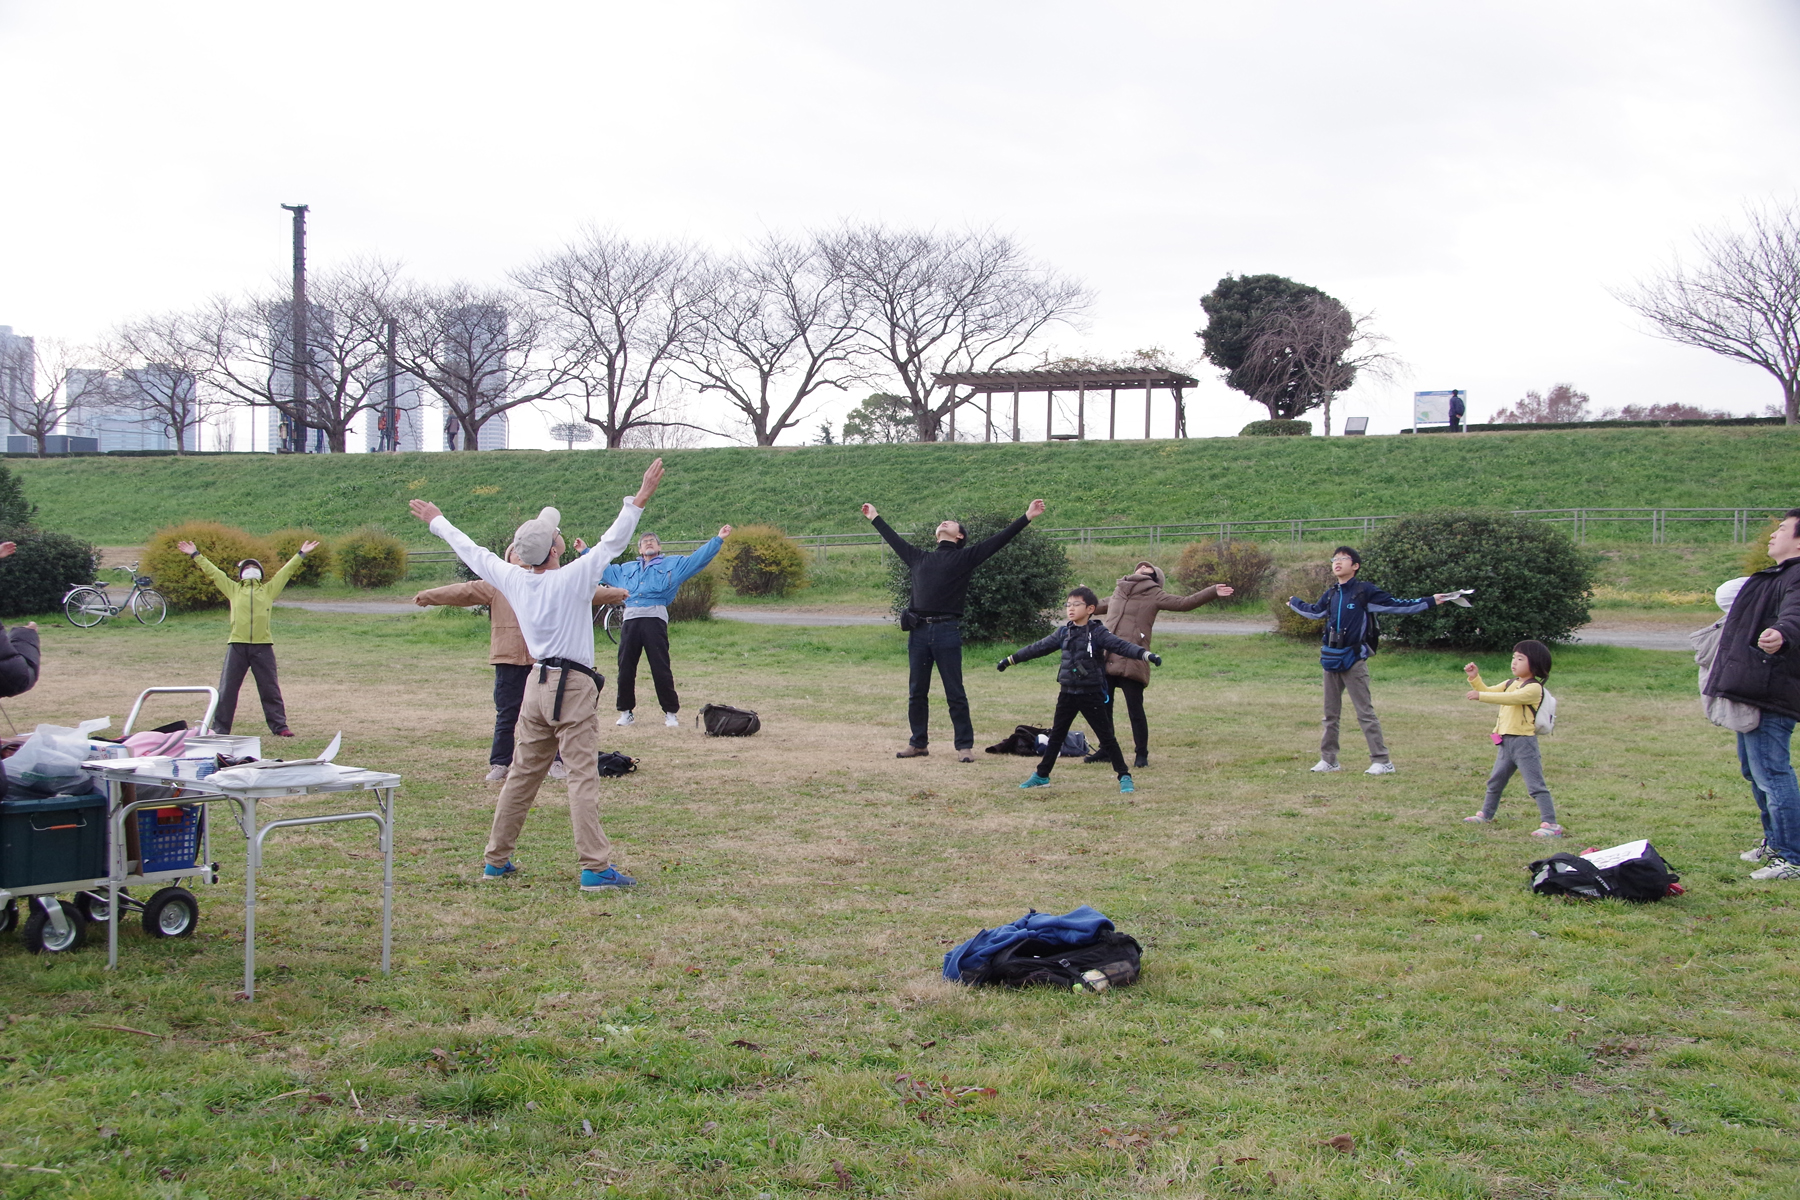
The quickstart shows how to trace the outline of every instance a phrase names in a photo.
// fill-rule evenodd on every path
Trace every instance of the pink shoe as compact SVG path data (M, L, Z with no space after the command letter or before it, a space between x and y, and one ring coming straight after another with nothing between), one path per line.
M1492 823L1496 818L1477 813L1462 819L1466 823Z
M1538 829L1532 831L1531 836L1542 838L1554 838L1567 836L1566 830L1560 824L1549 822L1543 822Z

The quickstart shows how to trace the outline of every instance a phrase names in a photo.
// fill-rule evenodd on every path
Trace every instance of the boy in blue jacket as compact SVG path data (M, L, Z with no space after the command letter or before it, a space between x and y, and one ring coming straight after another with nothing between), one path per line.
M665 714L665 726L678 727L679 698L672 675L668 633L668 607L684 582L704 569L714 558L733 529L728 524L690 555L664 556L658 535L648 531L639 537L639 560L607 566L601 582L627 591L618 648L618 672L616 683L617 726L634 724L635 682L640 657L647 654L658 702Z
M1098 754L1107 757L1115 768L1121 793L1133 793L1135 788L1116 738L1105 671L1105 656L1108 652L1127 658L1147 660L1153 667L1161 665L1161 657L1110 632L1093 618L1100 600L1093 590L1082 585L1069 591L1064 608L1069 621L1049 636L1007 656L995 666L1001 672L1013 664L1061 651L1058 681L1061 686L1047 749L1034 774L1019 786L1025 789L1046 786L1075 716L1084 716L1100 741Z

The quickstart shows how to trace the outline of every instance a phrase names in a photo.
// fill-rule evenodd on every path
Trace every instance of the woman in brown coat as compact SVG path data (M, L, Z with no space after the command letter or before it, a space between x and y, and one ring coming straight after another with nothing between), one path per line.
M1133 573L1119 579L1111 596L1100 601L1098 612L1106 617L1105 625L1112 633L1148 650L1156 617L1160 611L1188 612L1217 598L1230 597L1235 589L1218 583L1184 597L1165 592L1165 573L1147 561L1139 561ZM1148 662L1108 654L1105 668L1116 693L1122 693L1126 700L1134 742L1134 767L1147 767L1148 730L1143 701L1144 690L1150 680ZM1083 762L1100 761L1092 755Z

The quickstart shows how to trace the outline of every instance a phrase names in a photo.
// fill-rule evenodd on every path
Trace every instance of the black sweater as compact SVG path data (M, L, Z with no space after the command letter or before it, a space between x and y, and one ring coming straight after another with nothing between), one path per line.
M1000 532L973 546L940 542L935 550L927 551L903 539L878 515L873 520L873 526L911 571L911 611L923 616L961 616L964 611L967 587L975 569L1001 549L1029 524L1029 519L1021 516Z

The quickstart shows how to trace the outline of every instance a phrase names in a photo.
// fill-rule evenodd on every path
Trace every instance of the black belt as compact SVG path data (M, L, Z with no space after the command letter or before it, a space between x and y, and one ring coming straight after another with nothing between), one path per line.
M961 614L951 614L927 616L915 612L913 615L916 622L920 624L934 624L961 620Z
M538 660L539 674L538 683L546 683L548 670L556 669L561 672L555 698L552 721L559 721L566 687L568 671L573 670L594 680L597 691L603 690L605 681L604 677L588 666L571 660L555 657Z

